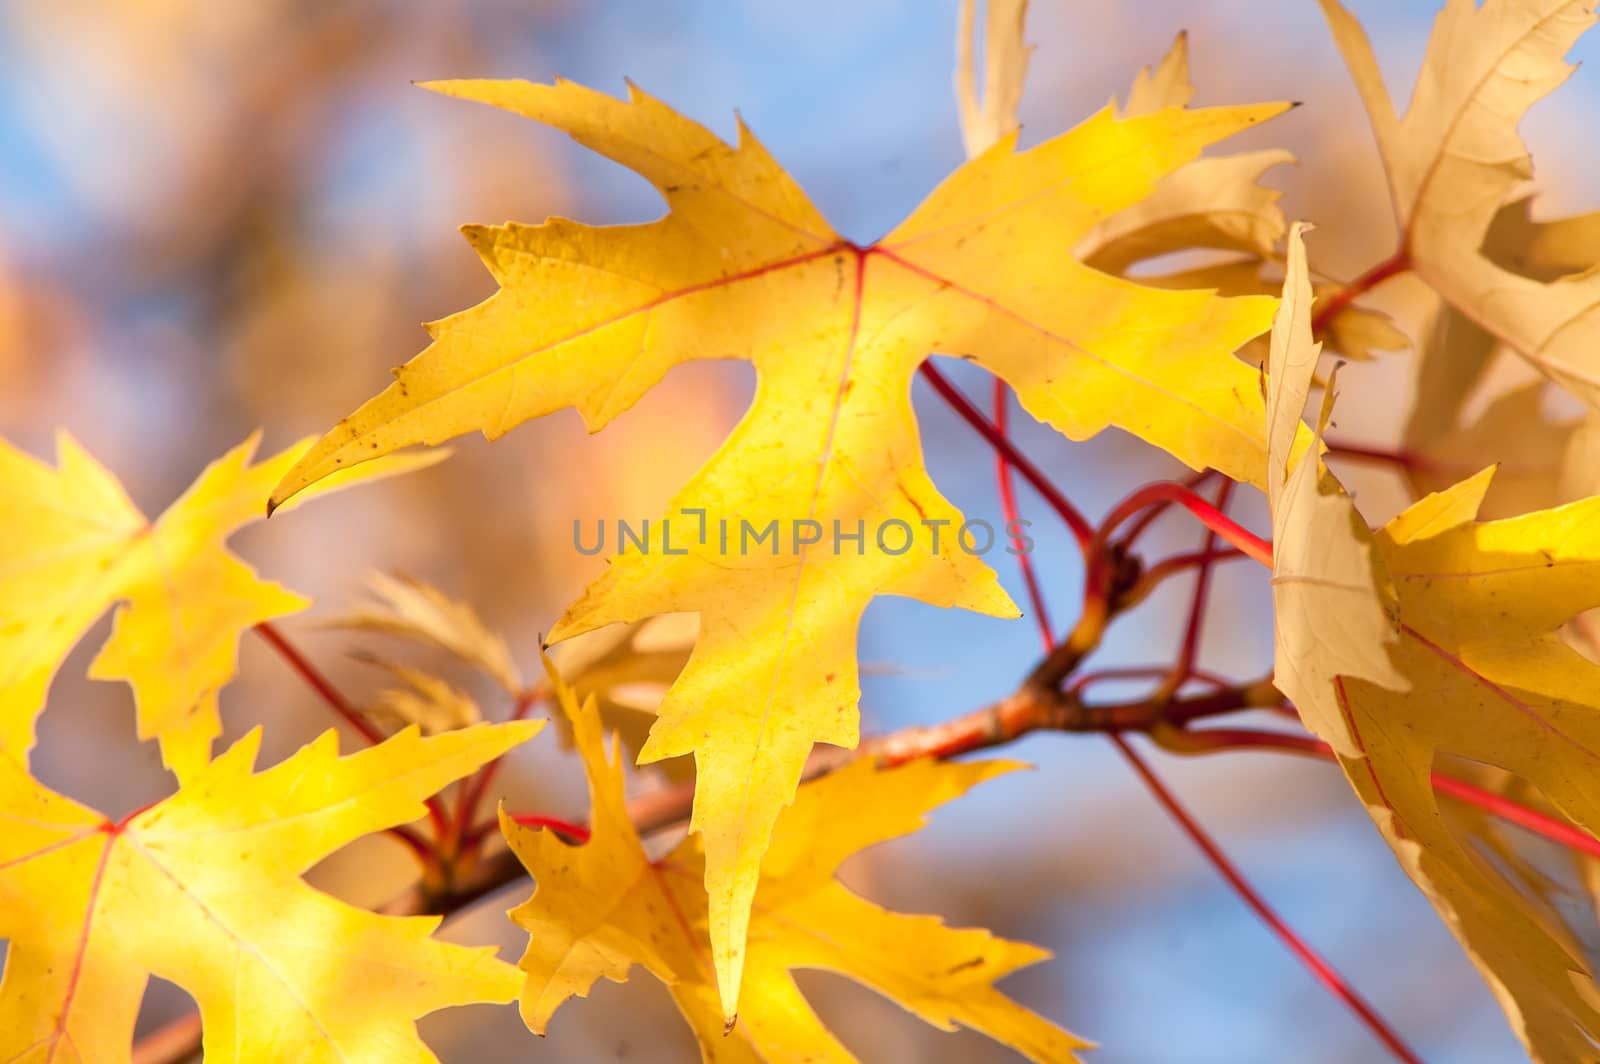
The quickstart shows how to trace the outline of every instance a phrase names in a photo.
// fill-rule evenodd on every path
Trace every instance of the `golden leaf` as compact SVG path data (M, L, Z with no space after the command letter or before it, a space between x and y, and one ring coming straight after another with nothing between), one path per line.
M306 885L301 874L329 853L369 833L417 819L424 799L536 733L541 721L479 727L423 740L411 729L373 748L340 758L332 730L271 769L254 771L261 733L257 728L214 760L195 769L172 796L117 823L42 786L11 756L0 757L0 802L6 827L0 835L0 936L10 941L0 995L0 1054L10 1061L128 1062L135 1022L149 975L169 980L188 992L199 1006L207 1062L428 1061L435 1059L416 1033L414 1019L445 1006L512 1000L521 986L517 971L486 949L447 944L432 938L440 917L388 917L349 906Z
M310 601L260 577L223 546L232 532L264 516L267 492L311 447L309 439L252 466L256 435L211 464L181 498L151 523L130 502L117 480L63 432L58 437L59 468L52 468L0 440L0 496L8 515L7 559L0 569L0 751L21 759L34 744L34 726L55 671L89 626L117 601L112 633L89 668L91 678L129 681L136 699L139 737L160 739L163 759L181 777L204 763L221 726L216 707L217 692L235 675L239 635L255 624L303 609ZM318 485L318 495L350 484L433 465L446 454L401 455Z
M949 763L922 761L884 771L863 760L803 787L778 820L755 894L746 981L753 988L731 1029L724 1026L714 967L703 945L709 919L700 847L693 835L660 860L650 860L627 814L615 744L608 758L602 724L592 698L582 706L552 668L551 677L562 713L569 719L590 780L592 837L572 847L551 832L523 827L501 813L506 838L538 883L534 895L510 914L531 936L520 965L529 977L519 1004L528 1027L543 1035L554 1012L573 996L586 996L598 978L624 982L635 964L663 981L700 1042L705 1061L853 1060L811 1009L790 974L794 968L836 970L892 998L925 1021L946 1031L958 1024L984 1032L1035 1061L1072 1061L1085 1043L1009 1000L992 985L1005 974L1048 957L1044 950L994 937L984 930L947 928L938 918L888 912L848 890L833 877L841 862L864 848L920 829L927 811L964 793L978 783L1021 766L1007 762Z

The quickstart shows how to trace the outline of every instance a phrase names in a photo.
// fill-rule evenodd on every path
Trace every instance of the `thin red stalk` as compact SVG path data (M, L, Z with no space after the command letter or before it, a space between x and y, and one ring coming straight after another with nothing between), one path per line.
M334 685L270 622L262 621L255 626L255 630L323 700L334 712L369 743L376 745L384 741L383 735L366 720ZM443 805L437 796L430 796L425 802L430 820L438 836L442 838L445 834L448 821Z
M1600 840L1565 821L1524 805L1504 796L1435 770L1431 775L1432 786L1436 792L1476 806L1493 815L1569 848L1600 857ZM1331 763L1338 760L1329 744L1313 737L1241 728L1205 728L1186 731L1179 740L1183 749L1196 752L1263 748L1296 754Z
M1363 273L1324 301L1319 301L1311 322L1313 334L1320 337L1329 323L1355 300L1380 284L1409 270L1411 266L1408 249L1402 246L1392 255Z
M1394 466L1409 470L1427 468L1431 463L1421 456L1404 448L1393 450L1331 440L1325 440L1329 456Z
M457 814L458 830L468 837L463 841L463 848L470 851L473 845L468 830L489 789L504 757L495 759L485 766L472 778L463 783ZM526 689L518 696L508 719L515 721L525 718L533 707L548 697L548 691L540 685Z
M1569 848L1575 849L1600 858L1600 840L1564 821L1547 815L1490 791L1436 771L1431 776L1433 787L1437 792L1477 806L1493 815Z
M1119 526L1147 507L1163 502L1176 503L1186 509L1221 538L1249 557L1268 567L1272 564L1271 542L1243 528L1205 499L1186 486L1175 482L1156 482L1144 486L1121 501L1103 521L1101 535L1106 537Z
M1389 1049L1397 1059L1413 1064L1420 1064L1420 1059L1338 972L1298 935L1262 898L1201 826L1121 735L1111 734L1110 738L1156 798L1203 852L1210 862L1261 920L1279 937L1325 987L1343 1001Z
M552 816L530 813L513 813L508 816L516 823L525 827L548 829L582 844L587 843L591 837L591 829L585 825Z
M254 626L256 631L284 659L339 717L369 743L375 745L383 743L384 737L332 684L271 622L263 621Z
M1408 1064L1421 1064L1418 1059L1357 992L1269 907L1210 836L1122 736L1113 732L1107 736L1137 773L1144 784L1235 891L1329 990L1345 1002L1398 1058ZM1217 517L1247 538L1262 542L1232 522L1181 484L1164 485L1183 494L1169 497L1195 511L1190 499L1205 505ZM1056 650L1056 641L1051 626L1040 616L1039 630L1047 656ZM1097 534L1092 535L1090 542L1099 545L1121 520L1108 519ZM945 382L940 391L949 401L966 400ZM996 429L996 448L1010 445L1003 429ZM1270 566L1270 544L1264 544L1264 562ZM1160 498L1163 485L1157 483L1155 497ZM1216 525L1202 517L1208 528L1216 529ZM1138 505L1128 512L1129 517L1137 513ZM1019 555L1019 562L1026 562L1026 556ZM1208 536L1207 547L1215 546ZM1129 498L1138 499L1141 492Z
M1033 611L1042 630L1053 631L1045 601L1030 554L1022 551L1020 541L1016 544L1018 563ZM1008 528L1016 527L1014 523L1021 519L1011 474L1011 464L1004 452L997 450L995 458L997 484L1003 517ZM997 377L994 381L993 404L993 422L1001 439L1008 439L1008 407L1009 387L1004 380Z
M1130 549L1134 543L1168 508L1169 504L1162 502L1147 509L1129 523L1120 543L1124 550ZM1183 482L1185 486L1196 491L1211 477L1217 474L1215 470L1208 469L1192 475Z
M433 859L433 848L428 841L406 826L396 826L389 829L387 833L395 837L410 849L420 862L425 865Z
M1027 480L1068 527L1081 549L1086 550L1094 536L1093 528L1077 509L1034 464L1013 445L1009 439L942 374L930 362L924 361L920 367L921 374L944 400Z
M1174 667L1174 676L1180 684L1189 675L1197 658L1203 628L1211 581L1212 569L1217 557L1217 532L1208 527L1201 551L1201 556L1179 658ZM1216 497L1216 509L1225 514L1232 493L1233 483L1232 479L1224 478Z

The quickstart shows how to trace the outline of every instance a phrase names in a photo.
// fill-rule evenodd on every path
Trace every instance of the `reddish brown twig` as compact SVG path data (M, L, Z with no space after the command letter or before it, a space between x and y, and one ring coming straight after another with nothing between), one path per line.
M946 757L962 751L961 724L965 724L971 742L991 745L1009 740L1038 722L1070 720L1062 711L1075 705L1069 696L1056 693L1059 683L1097 643L1122 594L1137 580L1125 543L1114 548L1109 541L1121 523L1164 501L1179 503L1194 513L1211 531L1270 568L1271 545L1242 528L1184 484L1158 483L1137 491L1112 511L1085 547L1087 570L1082 614L1066 640L1059 644L1041 613L1039 629L1046 656L1015 696L989 711L963 718L952 735L947 728L920 731L935 756ZM1347 1004L1399 1060L1415 1064L1419 1059L1347 981L1278 916L1165 784L1113 726L1109 737L1148 789L1241 898L1330 991ZM1208 573L1215 544L1213 535L1208 535L1202 552L1205 556L1186 640L1187 659L1180 668L1185 675L1192 667ZM1002 424L986 436L1002 456L999 471L1003 477L1009 443ZM916 756L885 741L881 758L892 763ZM1170 689L1143 704L1146 710L1166 711ZM939 393L955 405L966 400L945 382ZM1218 500L1225 504L1230 486L1226 484ZM1270 701L1282 701L1276 691L1270 691ZM1233 692L1220 692L1219 697L1226 702Z
M1326 439L1327 454L1332 457L1396 467L1409 471L1431 468L1433 464L1424 456L1404 448L1389 449L1357 444L1335 439Z

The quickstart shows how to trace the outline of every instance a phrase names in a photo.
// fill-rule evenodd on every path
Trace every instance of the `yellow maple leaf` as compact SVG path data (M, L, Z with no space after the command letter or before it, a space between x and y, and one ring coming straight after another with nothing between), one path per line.
M1427 777L1444 753L1505 770L1536 786L1560 812L1591 834L1600 833L1600 808L1592 784L1600 757L1600 669L1571 648L1558 633L1564 622L1600 604L1600 497L1489 523L1474 520L1492 475L1490 470L1419 502L1377 534L1377 549L1397 593L1399 634L1394 660L1417 694L1405 697L1356 679L1339 685L1347 746L1356 754L1343 760L1347 774L1415 880L1423 887L1496 992L1515 1030L1539 1060L1583 1060L1600 1030L1593 969L1568 941L1517 901L1518 893L1446 829Z
M518 972L487 949L447 944L431 937L440 917L390 917L355 908L310 887L300 875L329 853L369 833L414 820L423 811L422 800L536 733L542 722L516 722L421 738L411 729L377 746L340 758L332 730L274 767L256 773L260 728L190 774L174 795L117 823L41 785L7 752L0 758L0 936L9 940L0 995L0 1056L15 1062L128 1062L135 1022L149 975L169 980L187 991L199 1006L207 1062L433 1061L414 1028L416 1018L446 1006L513 1000L522 984Z
M993 985L1001 976L1050 956L1042 949L993 937L984 930L947 928L938 918L891 913L852 893L833 877L838 865L861 849L920 829L928 811L1019 765L997 761L959 764L922 761L887 771L860 760L827 777L805 784L778 821L755 896L746 979L751 990L731 1031L724 1024L713 966L704 942L709 916L702 880L702 850L693 835L660 860L650 860L628 816L616 743L608 756L602 722L592 698L582 705L551 667L551 679L562 713L570 722L590 780L592 834L585 844L573 847L549 831L525 828L502 813L504 834L537 883L534 895L510 914L531 936L520 965L528 976L519 1007L530 1029L543 1035L554 1012L572 996L586 996L601 976L621 983L638 964L662 981L695 1032L706 1061L852 1060L806 1002L790 972L797 968L834 970L883 993L934 1026L951 1031L958 1024L982 1031L1036 1061L1070 1061L1087 1044L1003 996Z
M1600 800L1592 785L1600 766L1600 669L1563 641L1559 629L1578 613L1600 606L1600 497L1490 523L1476 521L1493 469L1416 502L1375 535L1369 535L1337 483L1323 474L1313 512L1296 514L1286 492L1273 493L1277 681L1310 728L1333 746L1352 785L1407 871L1465 947L1536 1059L1552 1061L1589 1059L1600 1025L1593 971L1566 929L1556 926L1443 818L1430 778L1439 761L1458 759L1510 773L1538 790L1554 808L1592 834L1600 829ZM1276 332L1273 367L1303 365L1315 357L1303 322L1285 333L1286 357L1280 360ZM1310 295L1303 284L1286 291L1283 315L1303 314ZM1311 481L1309 458L1295 468L1302 481Z
M181 498L152 523L132 504L115 478L64 432L58 436L59 468L53 468L0 440L0 497L9 518L4 560L0 562L0 750L20 759L34 744L34 726L57 668L85 631L112 604L120 601L111 635L89 668L91 678L129 681L136 699L139 737L160 739L164 761L180 776L204 763L220 727L216 693L234 676L239 636L253 624L305 608L309 600L262 579L223 546L233 531L264 516L268 490L310 446L309 439L252 466L257 434L210 465ZM319 486L319 494L353 483L435 464L444 454L392 456L379 465Z
M1189 462L1255 481L1264 467L1261 402L1254 374L1230 353L1266 327L1274 301L1150 289L1095 271L1061 255L1102 216L1135 202L1211 142L1282 112L1283 105L1164 111L1123 120L1104 110L1072 131L1021 153L1010 136L955 172L908 220L870 247L841 239L746 129L735 148L639 91L622 101L566 82L465 81L432 86L545 121L652 181L673 209L650 224L593 228L558 219L539 226L468 227L466 234L502 286L486 303L430 326L434 344L396 372L396 382L341 423L291 470L273 496L279 502L330 473L412 442L433 443L477 428L494 438L526 419L571 406L596 430L630 406L672 366L696 358L749 358L759 374L754 404L721 449L675 498L653 551L620 554L550 634L555 639L664 612L699 612L703 624L693 656L664 702L641 761L695 754L698 784L692 825L706 841L713 945L726 1010L735 1011L749 906L774 818L792 796L813 742L854 746L858 731L855 632L866 605L883 593L1010 617L1017 612L988 567L954 540L963 518L935 489L924 468L909 394L912 372L933 351L964 355L1009 381L1032 414L1080 440L1115 423ZM848 536L826 552L811 534Z
M1369 42L1358 21L1336 0L1319 0L1365 105L1386 167L1396 218L1411 267L1449 302L1550 378L1600 408L1600 358L1586 328L1600 319L1600 271L1544 281L1498 265L1483 248L1498 211L1532 174L1532 165L1516 127L1528 107L1563 83L1573 69L1562 58L1581 34L1595 22L1594 0L1484 0L1449 0L1438 15L1406 116L1397 117ZM1589 263L1600 259L1590 248Z

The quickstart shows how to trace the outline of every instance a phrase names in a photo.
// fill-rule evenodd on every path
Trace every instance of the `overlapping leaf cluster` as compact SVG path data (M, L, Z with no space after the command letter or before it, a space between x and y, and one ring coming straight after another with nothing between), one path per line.
M1415 272L1441 299L1432 330L1417 347L1419 398L1401 441L1418 502L1374 531L1331 468L1320 434L1302 424L1324 347L1356 359L1409 345L1388 318L1347 300L1312 322L1339 285L1319 282L1262 175L1290 157L1275 149L1200 157L1208 147L1286 110L1282 103L1192 109L1185 39L1116 102L1070 131L1019 151L1015 112L1027 59L1020 2L990 5L986 99L978 101L969 4L960 95L972 158L882 240L863 246L840 236L745 127L734 146L635 88L622 100L565 82L452 81L429 86L547 123L652 182L669 211L648 224L597 228L562 219L465 230L500 289L482 304L428 326L433 343L325 438L252 465L253 440L220 459L159 519L147 522L111 476L66 436L55 468L0 446L0 486L14 533L0 547L0 931L10 942L0 1000L0 1047L13 1059L124 1060L145 981L157 974L194 994L215 1059L428 1059L413 1021L440 1006L519 996L527 1025L541 1033L561 1003L640 965L666 985L712 1060L849 1059L793 983L793 968L827 967L875 988L935 1026L976 1028L1038 1060L1071 1060L1085 1044L1001 995L995 980L1045 955L1035 948L872 906L833 878L846 856L920 827L924 813L1012 765L918 763L888 771L865 761L801 785L814 746L858 743L856 628L873 598L893 594L1005 616L1017 611L987 566L955 543L962 516L928 478L911 399L913 374L933 354L966 357L1008 383L1031 414L1079 441L1116 426L1188 463L1264 489L1272 512L1277 684L1328 745L1401 862L1466 948L1537 1059L1586 1059L1600 1039L1600 994L1579 933L1506 874L1518 864L1493 827L1461 816L1436 795L1429 776L1442 763L1467 765L1592 833L1600 831L1600 671L1565 628L1600 602L1600 520L1593 417L1546 418L1550 385L1600 410L1600 251L1595 217L1533 222L1518 119L1570 72L1562 57L1594 19L1592 0L1446 0L1405 118L1395 115L1363 31L1336 0L1321 1L1375 126L1401 231L1393 269ZM491 437L568 406L598 432L681 363L740 358L756 367L757 392L744 418L657 524L661 550L618 554L551 634L588 639L562 677L527 687L507 644L466 608L413 581L377 580L378 605L342 623L445 649L519 701L555 703L591 781L590 838L580 845L503 818L503 833L537 885L511 916L531 937L518 974L488 954L435 941L436 919L378 916L327 898L299 878L310 864L359 836L416 819L422 801L532 735L537 724L484 725L475 700L442 676L388 657L374 659L402 682L368 709L399 731L372 749L340 759L329 734L272 769L254 771L258 731L213 758L218 703L244 630L305 605L225 551L226 536L264 511L355 479L433 461L392 452L478 430ZM111 635L89 672L134 687L141 738L157 740L179 786L167 800L115 822L50 791L27 773L36 722L59 664L95 619L120 602ZM663 857L650 857L631 821L612 727L644 763L667 761L695 786L691 835ZM1489 363L1504 350L1542 375L1466 416ZM1178 272L1150 272L1171 251L1221 256ZM749 550L744 527L777 530ZM801 521L835 538L802 539ZM907 529L903 550L879 532Z
M640 761L694 754L697 784L693 823L703 846L712 946L725 1018L736 1014L749 915L770 835L815 742L853 747L858 739L855 628L872 598L890 593L1002 615L1016 613L990 568L953 541L962 519L926 475L909 396L914 368L933 353L964 355L1009 381L1032 414L1080 440L1116 424L1194 465L1258 483L1265 467L1262 406L1255 373L1232 353L1268 327L1272 300L1135 284L1061 255L1119 212L1137 207L1176 176L1188 183L1167 198L1197 204L1199 192L1258 171L1184 179L1203 147L1283 111L1283 104L1193 110L1174 105L1131 116L1108 107L1072 131L1020 152L1013 131L955 173L894 231L865 248L840 238L746 129L734 147L635 89L624 102L568 83L448 82L434 89L504 107L554 126L652 181L672 211L647 226L595 228L557 219L535 226L470 227L466 234L502 287L484 304L429 326L435 343L396 373L396 382L332 431L286 475L275 501L359 461L477 429L493 438L528 418L572 405L596 431L687 359L744 357L758 369L756 399L725 445L673 500L667 534L686 553L622 553L553 630L553 640L670 611L700 614L696 648L663 702ZM867 531L861 550L811 547L788 535L798 520ZM724 520L781 529L776 549L730 550L716 530ZM913 530L909 550L875 535L891 525Z

